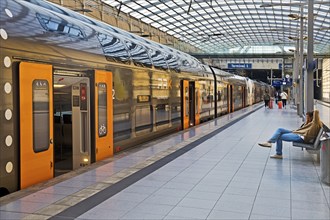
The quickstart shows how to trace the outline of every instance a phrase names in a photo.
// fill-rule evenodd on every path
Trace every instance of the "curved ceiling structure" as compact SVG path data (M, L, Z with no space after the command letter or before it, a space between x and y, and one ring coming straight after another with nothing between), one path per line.
M126 13L150 25L198 48L205 53L267 53L286 52L290 49L294 49L300 33L300 13L303 8L303 26L304 40L306 43L307 27L308 0L193 0L101 0L111 6L116 7L119 12ZM314 0L314 52L322 54L330 54L330 0ZM305 42L305 51L307 47Z

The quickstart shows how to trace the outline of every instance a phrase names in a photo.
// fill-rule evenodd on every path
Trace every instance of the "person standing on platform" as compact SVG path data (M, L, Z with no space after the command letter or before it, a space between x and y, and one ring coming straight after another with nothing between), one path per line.
M278 104L279 97L279 93L276 89L275 96L275 103Z
M266 107L264 108L269 107L270 95L269 95L267 90L266 89L263 99L264 99L265 106Z
M282 128L278 128L272 136L267 142L261 143L257 143L262 147L267 147L271 148L272 147L272 143L276 143L276 153L277 154L269 156L272 158L281 159L283 158L282 153L282 145L283 145L282 141L292 142L309 143L309 142L314 140L317 136L319 131L323 125L319 117L319 112L320 111L316 110L313 112L307 112L306 115L306 122L298 129L293 131Z
M284 108L286 108L287 101L288 97L288 94L284 91L282 91L282 93L280 95L283 105Z

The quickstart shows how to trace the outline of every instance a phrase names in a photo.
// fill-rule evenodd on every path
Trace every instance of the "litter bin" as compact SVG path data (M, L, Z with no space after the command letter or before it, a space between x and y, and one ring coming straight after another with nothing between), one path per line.
M328 135L329 133L324 132L320 139L321 148L320 151L320 163L321 175L320 173L321 181L323 182L330 185L330 135Z

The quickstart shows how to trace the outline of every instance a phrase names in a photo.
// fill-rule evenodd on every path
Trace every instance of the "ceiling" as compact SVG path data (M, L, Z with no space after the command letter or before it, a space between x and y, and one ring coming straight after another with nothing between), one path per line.
M308 11L307 0L101 0L109 5L117 8L120 13L126 13L162 31L194 46L198 48L204 53L238 53L242 54L249 53L283 53L295 48L295 44L299 38L300 22L300 12L303 7L303 11L304 39L307 34L307 17ZM330 54L330 0L314 0L314 52L321 54ZM272 7L259 7L263 4L272 3ZM298 20L294 20L287 15L298 16ZM307 47L307 40L304 40L305 52Z

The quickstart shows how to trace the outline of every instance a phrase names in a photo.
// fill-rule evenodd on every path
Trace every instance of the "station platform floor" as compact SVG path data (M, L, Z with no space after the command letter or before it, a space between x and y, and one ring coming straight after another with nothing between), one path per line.
M300 219L330 219L330 186L320 181L320 166L313 155L300 148L292 147L291 143L283 142L283 159L273 159L268 156L275 153L275 148L260 148L257 143L268 139L278 126L293 130L301 125L302 119L297 116L296 110L289 106L285 109L268 109L259 104L195 127L143 145L139 147L118 154L113 157L78 170L55 178L47 182L9 195L0 199L0 219ZM316 109L320 109L321 120L329 127L330 106L316 103Z

